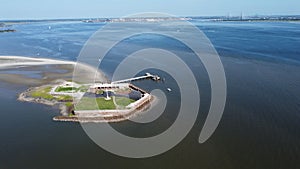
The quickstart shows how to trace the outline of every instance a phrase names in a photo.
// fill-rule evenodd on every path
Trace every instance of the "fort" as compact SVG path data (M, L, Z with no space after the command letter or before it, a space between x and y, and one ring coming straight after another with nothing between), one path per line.
M155 81L160 80L159 76L148 73L142 76L106 83L83 84L62 80L50 85L46 85L34 88L31 88L19 95L19 100L23 101L40 103L54 106L58 105L61 110L61 115L53 118L54 121L90 122L117 122L127 120L141 110L146 109L148 104L155 98L150 93L130 83L131 81L146 79L151 79Z

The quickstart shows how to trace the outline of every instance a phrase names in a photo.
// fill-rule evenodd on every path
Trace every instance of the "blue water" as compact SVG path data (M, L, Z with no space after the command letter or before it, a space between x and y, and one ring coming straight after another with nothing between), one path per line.
M85 42L95 31L101 27L101 24L96 24L92 25L79 22L73 22L51 23L46 22L44 23L37 23L16 25L12 27L18 31L14 34L1 34L1 51L0 55L14 55L44 57L57 58L67 60L71 60L75 61L81 49Z
M299 63L300 29L299 30L300 24L297 22L214 22L193 22L196 26L202 30L210 40L221 56L239 57L239 56L256 59L265 59L271 61L287 61ZM42 23L37 23L16 25L12 27L18 31L15 33L9 33L1 34L0 44L0 55L16 55L39 56L71 60L75 60L81 48L89 37L104 25L103 23L98 23L64 22L53 23L46 22Z
M188 136L177 146L164 154L147 159L131 159L115 156L103 150L91 141L78 124L72 123L56 123L51 120L53 116L58 114L58 111L41 105L16 102L16 95L27 87L0 83L0 105L2 109L0 115L0 131L1 135L0 146L0 168L150 168L192 168L241 168L271 168L300 168L300 78L300 23L295 22L192 22L203 31L213 44L220 56L225 70L228 88L226 107L220 125L212 137L205 144L199 144L197 140L201 129L205 120L210 103L210 86L208 77L202 65L192 60L186 59L195 75L201 94L201 107L198 118L194 127ZM102 27L103 23L85 23L75 22L42 22L14 25L15 33L0 33L0 55L15 55L41 57L45 57L75 61L86 40L96 31ZM166 85L175 91L167 94L170 98L168 107L162 118L158 119L155 123L139 126L126 122L113 126L120 131L131 136L147 136L156 134L171 125L176 117L178 97L176 91L176 85L166 73L152 70L167 79L165 83L157 83L150 81L135 82L136 85L141 86L146 90L157 88L165 89ZM183 55L190 54L185 47L165 37L147 35L140 37L135 37L126 41L110 52L110 60L104 60L103 71L110 76L113 71L113 65L117 64L124 55L145 46L162 47L175 51Z

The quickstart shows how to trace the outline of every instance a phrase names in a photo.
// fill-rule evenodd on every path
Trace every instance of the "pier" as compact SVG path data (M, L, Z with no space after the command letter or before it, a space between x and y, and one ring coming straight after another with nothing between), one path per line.
M147 73L143 76L142 76L126 79L112 82L112 84L125 83L138 80L146 79L150 78L155 81L161 80L159 79L161 78L157 75L153 75L149 73Z

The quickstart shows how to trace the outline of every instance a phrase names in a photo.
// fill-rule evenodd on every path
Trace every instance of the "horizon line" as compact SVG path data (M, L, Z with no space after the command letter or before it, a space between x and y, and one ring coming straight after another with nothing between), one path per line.
M79 20L98 19L114 19L125 18L123 17L78 17L80 18L74 17L66 17L64 18L31 18L25 19L27 18L15 19L0 19L1 22L8 21L52 21L75 20L73 21ZM261 14L256 14L252 15L243 15L243 17L261 17L284 16L286 17L291 16L300 16L300 14ZM194 15L192 16L174 16L174 18L189 18L202 17L206 18L211 17L228 17L228 15ZM238 17L240 17L240 15L232 15L231 18ZM156 17L159 18L164 18L162 17ZM152 17L153 18L156 18L154 17L156 16ZM148 17L145 17L143 18L147 18ZM148 18L152 18L150 17L149 16ZM134 18L136 17L131 17Z

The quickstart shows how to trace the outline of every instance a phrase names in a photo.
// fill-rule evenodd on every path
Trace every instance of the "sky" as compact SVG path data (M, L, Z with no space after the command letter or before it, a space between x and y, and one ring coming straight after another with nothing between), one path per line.
M246 15L300 15L300 0L105 0L44 0L0 0L0 20L13 19L51 19L74 18L84 18L107 17L121 17L136 13L151 12L159 12L171 14L177 16L225 16L229 15L233 16L237 16L241 14Z

